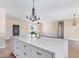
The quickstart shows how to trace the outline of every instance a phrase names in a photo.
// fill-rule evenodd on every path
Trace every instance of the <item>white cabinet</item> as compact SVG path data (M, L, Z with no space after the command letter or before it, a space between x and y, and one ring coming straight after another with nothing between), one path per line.
M19 40L15 39L11 39L11 45L12 53L18 58L53 58L54 57L54 53L48 51L37 47L35 46L33 46L29 44Z

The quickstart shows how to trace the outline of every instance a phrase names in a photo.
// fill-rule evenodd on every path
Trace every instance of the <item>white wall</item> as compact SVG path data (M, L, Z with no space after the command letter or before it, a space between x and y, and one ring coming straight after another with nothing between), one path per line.
M26 35L27 31L27 27L26 24L27 22L22 20L9 17L5 18L7 19L6 22L6 39L7 39L11 38L9 37L13 35L12 31L13 33L13 29L11 28L13 28L13 24L16 25L20 25L20 36L22 36Z
M5 46L5 37L6 27L5 29L6 25L5 27L6 21L5 16L6 18L6 10L4 8L0 8L0 48L6 47Z
M79 20L77 18L77 22L75 26L73 24L73 19L66 19L68 20L64 20L64 37L65 39L74 40L78 40L79 42Z
M36 27L37 32L41 34L41 23L39 23L38 25L37 23L37 29Z
M58 22L56 21L43 21L41 24L41 34L45 36L59 37L58 36Z
M5 24L6 26L6 18L5 20L6 16L6 10L2 8L0 8L0 33L5 34L6 30L5 26L6 28Z

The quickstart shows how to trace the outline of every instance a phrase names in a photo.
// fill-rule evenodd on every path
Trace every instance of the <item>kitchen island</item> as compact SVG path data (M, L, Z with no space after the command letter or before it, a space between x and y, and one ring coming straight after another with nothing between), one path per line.
M38 38L40 39L31 39L27 37L21 37L15 36L17 37L11 37L11 50L14 55L18 58L67 58L68 56L68 40L60 39L56 38L42 37Z

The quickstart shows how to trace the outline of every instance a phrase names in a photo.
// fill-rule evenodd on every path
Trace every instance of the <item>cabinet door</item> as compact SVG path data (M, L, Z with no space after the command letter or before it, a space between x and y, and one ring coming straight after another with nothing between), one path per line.
M16 45L15 45L16 57L21 57L22 55L22 49L21 49L23 44L21 44L23 43L19 41L21 40L16 40L16 44L15 42Z
M23 52L22 47L23 45L21 41L16 39L12 39L11 42L11 50L13 54L17 57L22 57L23 54L21 53Z
M30 45L24 42L20 43L22 44L21 51L22 49L22 53L21 53L23 58L31 58L32 56L32 50Z

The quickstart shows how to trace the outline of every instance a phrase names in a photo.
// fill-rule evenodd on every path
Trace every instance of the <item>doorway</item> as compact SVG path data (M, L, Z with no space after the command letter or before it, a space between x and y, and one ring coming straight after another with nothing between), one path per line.
M58 37L60 38L64 38L64 21L59 21L58 24Z

